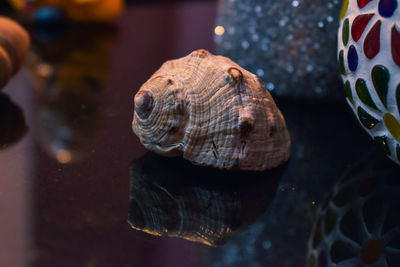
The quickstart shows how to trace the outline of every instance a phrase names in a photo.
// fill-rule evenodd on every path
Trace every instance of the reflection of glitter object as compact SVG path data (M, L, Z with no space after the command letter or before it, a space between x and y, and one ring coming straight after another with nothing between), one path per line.
M274 94L281 96L288 96L302 98L337 98L342 97L340 77L337 73L338 69L335 52L336 48L336 33L338 25L337 16L340 6L340 0L301 0L284 0L280 1L264 0L220 0L220 9L217 24L227 29L228 34L218 35L215 39L219 53L229 57L254 73L261 68L265 71L263 76L259 75L264 81L274 84Z

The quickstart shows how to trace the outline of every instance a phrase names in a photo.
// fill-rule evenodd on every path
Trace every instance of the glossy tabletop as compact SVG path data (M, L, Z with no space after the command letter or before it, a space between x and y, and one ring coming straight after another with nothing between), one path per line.
M216 2L200 2L136 4L129 5L113 27L73 26L57 29L40 29L28 26L33 42L25 66L0 94L0 266L250 266L296 267L305 266L310 250L319 253L318 242L324 242L328 224L325 219L324 230L317 239L320 218L328 216L332 225L340 223L338 212L329 217L325 207L350 203L352 195L338 204L335 198L340 192L341 179L357 181L351 184L358 188L358 181L375 177L396 188L399 168L382 154L362 130L345 102L306 102L293 99L275 99L285 118L292 138L292 156L286 165L271 171L254 173L236 171L228 172L194 166L179 158L165 158L147 153L130 128L134 110L133 98L138 89L164 61L184 56L198 48L215 51L213 38L217 8ZM327 260L339 262L347 257L346 253L332 251ZM379 206L369 205L369 218L382 216ZM385 218L396 227L400 226L398 216ZM314 254L315 260L324 261L322 256ZM399 266L394 258L389 266ZM381 203L399 203L381 199ZM359 240L360 246L364 246L366 240ZM388 210L397 208L388 204ZM400 249L397 243L389 245Z

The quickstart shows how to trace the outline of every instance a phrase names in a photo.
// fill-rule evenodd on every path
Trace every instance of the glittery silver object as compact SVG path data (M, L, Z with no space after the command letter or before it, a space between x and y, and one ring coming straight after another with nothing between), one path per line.
M296 98L342 98L343 94L336 54L338 19L341 4L341 0L223 0L219 0L219 13L216 26L221 26L226 30L222 33L217 31L215 37L218 53L229 57L245 68L256 74L263 79L268 89L278 96L288 96Z

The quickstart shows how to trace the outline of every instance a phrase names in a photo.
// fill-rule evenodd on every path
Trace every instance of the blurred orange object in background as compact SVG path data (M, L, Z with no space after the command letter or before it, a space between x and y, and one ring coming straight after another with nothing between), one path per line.
M88 23L111 23L120 15L124 7L124 0L38 0L34 1L20 0L10 0L11 5L18 11L24 11L46 6L53 6L59 8L65 12L67 19L77 22Z
M123 7L123 0L72 0L66 1L64 0L65 6L64 6L67 17L74 21L81 22L102 22L106 23L114 21L118 17L122 11Z

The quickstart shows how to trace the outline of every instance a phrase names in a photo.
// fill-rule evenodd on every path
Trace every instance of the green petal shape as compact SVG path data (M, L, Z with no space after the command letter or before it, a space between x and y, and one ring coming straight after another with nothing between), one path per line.
M388 130L394 138L400 141L400 124L396 118L391 114L390 113L386 113L383 118L384 120L385 125Z
M386 67L385 67L381 65L377 65L376 67L375 65L371 73L373 84L377 93L385 107L387 107L387 103L388 85L390 79L390 75L389 72Z
M379 110L372 99L366 84L365 80L361 79L358 79L356 82L356 91L359 97L363 103L373 108Z
M344 46L347 46L349 38L349 19L346 19L343 24L342 34L342 38Z
M351 90L351 86L349 81L346 81L344 86L345 90L345 94L346 96L353 105L354 105L354 101Z
M339 53L339 61L340 71L342 75L346 75L346 73L344 63L344 52L342 49Z
M360 107L358 107L357 111L359 119L361 123L364 127L368 129L371 129L380 121L373 117L362 108Z
M347 12L349 4L349 0L343 0L343 2L340 14L340 19L343 19Z
M390 151L387 141L387 137L385 136L378 136L374 138L374 140L381 148L386 155L390 155Z

